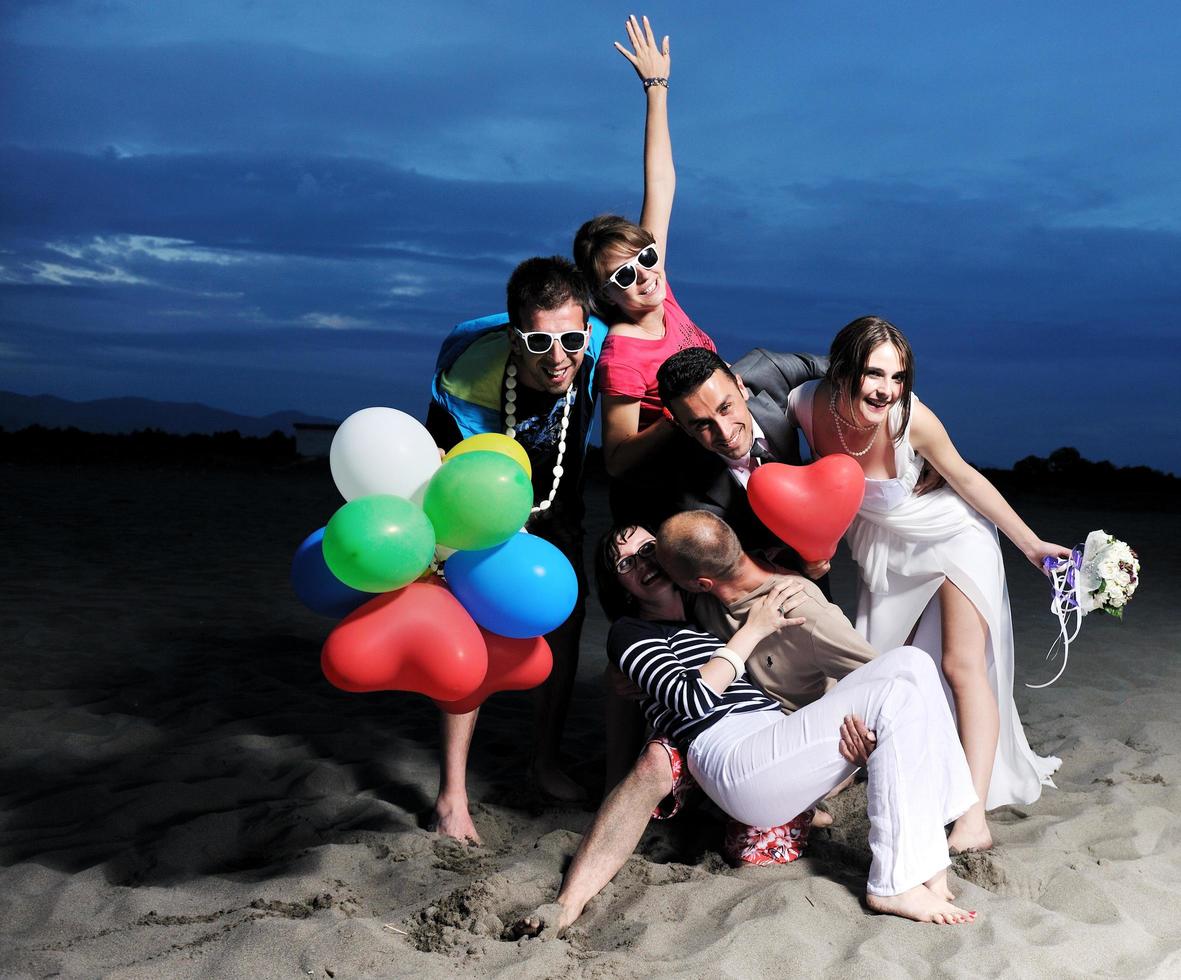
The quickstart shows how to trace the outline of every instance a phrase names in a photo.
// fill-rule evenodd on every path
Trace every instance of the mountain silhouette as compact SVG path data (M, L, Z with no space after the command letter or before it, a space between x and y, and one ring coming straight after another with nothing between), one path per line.
M27 396L0 390L0 427L12 432L35 424L50 428L74 428L95 433L124 433L150 428L178 434L206 434L235 430L244 436L264 437L277 430L287 435L294 434L293 424L297 422L319 423L336 421L291 410L279 412L260 417L245 416L199 403L164 402L135 397L112 398L78 402L47 395Z

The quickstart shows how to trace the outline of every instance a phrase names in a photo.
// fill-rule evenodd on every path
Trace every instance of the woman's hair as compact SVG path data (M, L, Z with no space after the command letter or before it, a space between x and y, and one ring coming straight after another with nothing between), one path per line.
M603 258L607 250L614 248L627 252L638 252L647 246L655 243L654 236L638 225L618 215L603 214L589 220L582 225L576 234L572 249L575 262L590 286L592 307L599 316L608 317L616 307L602 298L602 287L608 277L614 270L605 266Z
M600 538L596 550L594 571L598 597L605 614L611 622L635 611L637 604L636 597L626 590L620 582L615 568L620 558L619 542L642 530L653 533L648 527L638 524L610 527Z
M902 414L898 431L890 434L896 443L902 438L909 422L914 376L914 360L910 345L900 330L887 320L876 316L863 316L851 322L841 329L832 341L826 379L839 396L844 396L852 405L858 398L869 358L875 349L886 342L892 344L898 352L904 374L900 400Z

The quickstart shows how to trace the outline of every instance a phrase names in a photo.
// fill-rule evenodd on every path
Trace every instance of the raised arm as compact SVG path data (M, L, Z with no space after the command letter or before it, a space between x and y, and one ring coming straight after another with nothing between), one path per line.
M631 47L630 51L618 41L614 46L632 65L646 86L647 109L644 148L644 198L639 225L653 235L667 268L667 237L676 184L667 112L668 83L670 68L669 39L667 34L658 46L647 16L642 17L642 25L633 14L625 23ZM663 83L650 83L650 79L662 79Z
M911 444L968 504L994 523L1019 549L1034 566L1044 573L1041 562L1048 556L1059 558L1069 557L1070 549L1042 540L1025 524L996 488L980 473L960 456L939 419L916 399L913 404L911 418Z

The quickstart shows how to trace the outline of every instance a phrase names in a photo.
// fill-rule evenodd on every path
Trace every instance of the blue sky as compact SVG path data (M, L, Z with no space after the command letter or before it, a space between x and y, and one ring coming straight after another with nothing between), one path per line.
M291 407L336 417L378 403L421 414L437 344L452 322L503 308L503 283L518 259L565 252L580 221L603 210L637 215L644 100L633 71L612 48L629 10L607 4L220 0L8 2L0 13L0 388L79 399L124 395L199 401L254 415ZM672 34L671 112L679 182L670 240L669 276L683 305L731 358L754 346L822 352L839 326L866 312L890 317L915 346L919 390L969 459L999 464L1073 444L1087 456L1181 472L1174 387L1181 362L1181 233L1180 22L1171 3L825 3L648 7L657 31Z

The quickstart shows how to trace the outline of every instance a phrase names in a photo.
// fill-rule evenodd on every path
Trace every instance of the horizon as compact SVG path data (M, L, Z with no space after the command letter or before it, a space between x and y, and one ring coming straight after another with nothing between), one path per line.
M532 4L497 11L452 0L435 6L214 1L206 5L57 2L9 4L0 15L0 113L5 135L0 151L0 388L79 401L126 397L197 403L256 418L289 410L339 420L368 405L388 405L422 418L437 347L453 323L503 309L503 283L516 262L532 254L567 254L575 228L596 212L639 212L643 97L634 72L612 48L628 11ZM1144 407L1171 404L1181 341L1170 322L1181 280L1181 223L1175 169L1181 141L1168 106L1181 88L1172 7L1156 1L1129 12L1100 4L836 7L812 2L754 15L649 4L654 31L672 36L670 111L678 174L670 275L681 304L731 361L753 346L823 353L840 325L871 311L898 323L915 347L918 395L940 415L963 456L1001 466L1070 445L1087 458L1181 474L1173 414Z

